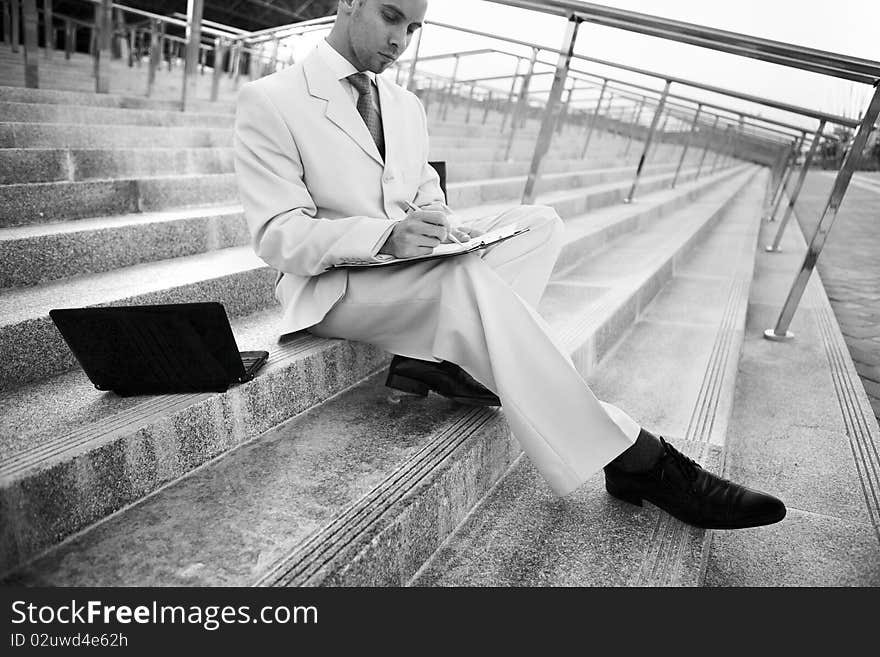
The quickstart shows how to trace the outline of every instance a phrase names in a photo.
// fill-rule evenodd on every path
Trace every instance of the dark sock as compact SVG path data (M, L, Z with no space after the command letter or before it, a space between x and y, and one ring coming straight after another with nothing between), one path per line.
M634 444L611 462L615 467L627 472L638 472L650 469L664 453L663 445L655 435L643 428Z

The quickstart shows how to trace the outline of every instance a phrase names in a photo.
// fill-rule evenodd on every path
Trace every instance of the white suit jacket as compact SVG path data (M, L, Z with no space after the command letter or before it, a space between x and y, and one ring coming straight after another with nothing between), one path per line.
M295 66L243 85L238 96L234 141L235 169L239 194L256 254L279 272L275 293L282 306L282 332L292 332L318 323L346 291L348 270L325 270L342 260L369 258L376 254L394 224L406 215L399 203L409 201L421 206L444 200L437 174L428 163L428 140L425 110L416 96L380 76L376 76L385 138L386 157L384 162L351 97L315 50Z

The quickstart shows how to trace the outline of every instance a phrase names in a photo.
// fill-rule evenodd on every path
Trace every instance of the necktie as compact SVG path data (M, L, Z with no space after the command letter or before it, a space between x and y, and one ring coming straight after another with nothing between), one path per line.
M372 83L365 73L356 73L346 77L359 94L357 108L365 123L383 159L385 155L385 145L381 119L373 101Z

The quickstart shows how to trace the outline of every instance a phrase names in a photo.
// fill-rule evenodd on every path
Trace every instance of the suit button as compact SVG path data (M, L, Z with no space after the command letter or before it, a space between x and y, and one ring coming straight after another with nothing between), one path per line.
M383 181L387 183L389 183L393 181L394 180L394 176L392 174L388 173L383 177Z

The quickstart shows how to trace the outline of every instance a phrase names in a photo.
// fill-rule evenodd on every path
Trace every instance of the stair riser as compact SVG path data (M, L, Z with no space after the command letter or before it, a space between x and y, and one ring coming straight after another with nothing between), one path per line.
M3 327L0 331L0 350L5 356L0 365L0 391L65 371L76 365L76 361L48 315L50 309L46 307L44 316ZM141 295L120 299L108 305L137 305L167 303L184 303L201 302L209 299L223 303L229 315L245 315L271 306L276 303L274 296L275 272L268 267L264 267Z
M235 118L228 114L198 114L170 111L126 109L105 108L101 107L64 106L24 103L0 102L0 116L7 122L54 123L66 123L110 125L143 125L160 126L215 127L232 128Z
M67 92L48 89L31 89L23 87L7 87L0 90L0 101L5 102L91 106L124 109L137 109L170 111L179 110L179 103L127 96L104 94Z
M0 572L13 568L70 535L181 476L212 458L259 435L274 426L354 384L387 364L389 355L375 348L345 341L325 341L314 353L291 364L268 367L257 378L221 394L211 395L166 419L152 422L136 430L108 436L108 442L100 448L75 456L39 473L11 482L3 480L0 492L0 514L4 519L0 532Z
M82 274L105 272L132 265L200 253L223 248L248 244L251 239L242 213L235 213L214 217L199 217L172 221L133 225L72 233L54 234L18 240L0 241L0 288L25 287Z

